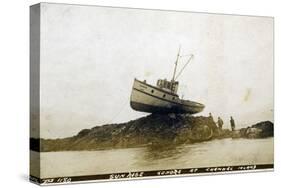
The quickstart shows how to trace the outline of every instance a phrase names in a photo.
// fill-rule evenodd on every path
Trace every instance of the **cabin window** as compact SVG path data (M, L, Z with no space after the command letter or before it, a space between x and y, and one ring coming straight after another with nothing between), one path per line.
M154 93L154 90L151 90L151 93Z
M164 94L163 97L164 98L167 96Z
M172 97L173 100L175 100L175 97Z
M168 81L167 86L167 88L170 89L171 87L171 85Z

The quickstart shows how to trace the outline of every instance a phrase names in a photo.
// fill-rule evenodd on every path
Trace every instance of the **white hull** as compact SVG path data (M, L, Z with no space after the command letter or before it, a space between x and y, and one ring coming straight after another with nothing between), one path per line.
M200 112L204 109L204 105L199 103L186 100L183 100L179 99L178 95L175 94L156 87L140 81L135 79L134 82L131 95L130 101L131 107L135 110L144 112L155 113L173 113L192 114Z

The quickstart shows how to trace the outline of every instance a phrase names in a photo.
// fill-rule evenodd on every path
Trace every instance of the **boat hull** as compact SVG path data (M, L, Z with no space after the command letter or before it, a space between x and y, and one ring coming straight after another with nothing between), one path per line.
M139 111L151 113L168 113L189 114L193 114L201 112L204 108L204 105L196 102L185 100L181 100L176 94L169 92L148 84L135 79L134 82L130 99L130 104L132 109Z

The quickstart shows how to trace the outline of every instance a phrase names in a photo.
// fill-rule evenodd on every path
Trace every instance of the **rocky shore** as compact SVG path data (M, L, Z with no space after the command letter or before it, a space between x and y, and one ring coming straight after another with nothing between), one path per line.
M172 115L151 114L151 115L124 123L116 124L109 124L101 126L96 126L91 129L83 129L76 135L71 137L60 139L31 139L31 148L37 148L40 152L57 151L80 150L92 150L118 148L122 148L135 147L144 145L148 145L152 147L160 147L170 145L176 145L186 143L200 142L214 139L231 138L258 138L273 137L273 123L269 121L261 122L251 126L236 131L232 131L225 129L220 130L212 118L200 116Z

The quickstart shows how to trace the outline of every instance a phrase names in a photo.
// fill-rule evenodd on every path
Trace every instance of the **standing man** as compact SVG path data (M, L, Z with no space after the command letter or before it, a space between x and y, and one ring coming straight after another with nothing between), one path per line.
M230 123L232 131L236 130L235 129L235 122L232 116L231 115L230 122Z
M219 116L218 119L218 123L217 121L219 129L222 130L223 125L223 121Z
M212 121L214 121L213 117L211 113L209 113L209 119Z

